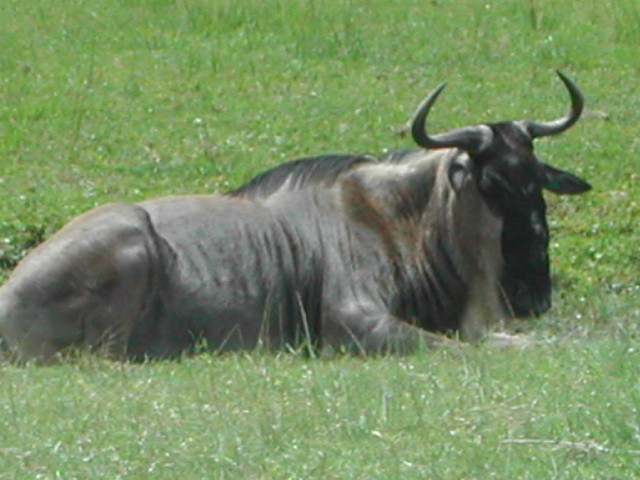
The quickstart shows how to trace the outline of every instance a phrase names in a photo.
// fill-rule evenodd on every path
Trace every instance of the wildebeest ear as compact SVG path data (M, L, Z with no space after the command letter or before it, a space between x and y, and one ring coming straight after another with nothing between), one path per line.
M465 154L452 160L451 165L450 163L448 173L449 181L453 189L457 192L464 186L471 174L471 159Z
M557 194L578 194L586 192L592 188L590 184L575 175L568 172L545 164L544 166L543 181L542 185L545 189Z

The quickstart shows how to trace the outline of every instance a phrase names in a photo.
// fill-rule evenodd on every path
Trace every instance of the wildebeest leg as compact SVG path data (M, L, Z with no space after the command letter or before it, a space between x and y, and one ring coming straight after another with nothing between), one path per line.
M411 353L421 348L433 349L451 345L452 341L445 337L413 326L405 322L390 316L386 315L377 319L369 319L365 323L372 322L375 326L362 334L362 343L365 353L373 352L406 354Z
M136 321L143 312L151 275L150 229L146 215L142 209L132 206L115 205L99 209L74 221L30 254L0 291L0 331L11 349L15 351L21 360L35 360L45 363L53 361L57 355L74 348L95 350L99 349L111 356L122 357L125 353L127 339Z
M323 328L323 345L335 349L346 349L350 351L367 354L372 353L390 353L407 354L422 348L430 349L450 346L457 343L444 336L415 327L387 313L360 312L360 314L353 312L347 314L343 314L326 323Z

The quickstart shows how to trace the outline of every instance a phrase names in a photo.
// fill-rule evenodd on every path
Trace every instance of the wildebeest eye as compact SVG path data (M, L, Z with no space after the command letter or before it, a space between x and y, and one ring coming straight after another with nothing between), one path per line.
M504 177L493 171L488 169L485 169L482 174L481 183L481 189L489 193L496 193L500 190L504 193L514 194L517 192L514 188Z

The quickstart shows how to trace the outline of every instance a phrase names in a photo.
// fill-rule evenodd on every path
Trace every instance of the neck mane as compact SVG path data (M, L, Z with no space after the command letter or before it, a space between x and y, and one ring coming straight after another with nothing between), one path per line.
M238 197L251 198L262 198L270 196L284 187L290 190L299 190L311 185L316 185L320 184L328 186L332 185L346 172L359 165L376 162L376 158L369 156L345 155L329 155L304 158L286 163L269 170L257 176L242 186L230 192L229 195Z

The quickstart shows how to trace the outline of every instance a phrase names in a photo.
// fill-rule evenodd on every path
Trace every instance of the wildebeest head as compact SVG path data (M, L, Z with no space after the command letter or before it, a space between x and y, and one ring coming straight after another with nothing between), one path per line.
M591 188L589 184L571 173L549 166L538 159L534 153L533 140L545 136L559 134L573 125L580 117L585 102L579 88L559 70L558 75L568 90L571 98L571 110L565 117L549 122L510 121L463 128L436 135L429 135L425 128L426 118L433 104L444 88L444 83L431 93L417 111L412 124L412 135L417 144L428 149L457 148L466 152L471 161L454 163L448 173L453 189L459 188L465 181L473 180L489 205L503 220L501 243L504 266L501 283L508 312L517 317L543 314L550 307L551 285L548 254L549 234L546 218L546 204L542 193L543 189L559 194L576 194L585 192Z

